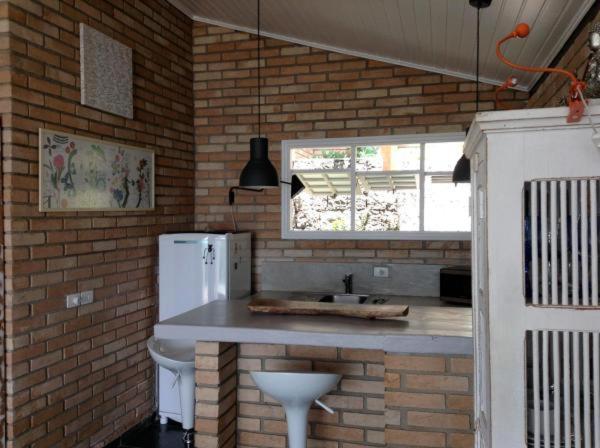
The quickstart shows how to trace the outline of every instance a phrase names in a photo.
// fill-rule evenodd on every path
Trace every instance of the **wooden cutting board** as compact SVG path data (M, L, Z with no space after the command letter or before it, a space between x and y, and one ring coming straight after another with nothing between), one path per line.
M381 319L399 317L408 315L409 307L405 305L381 305L359 304L349 304L329 303L306 301L283 300L271 299L253 299L248 305L248 309L252 312L256 313L279 314L314 315L326 315L352 317L367 319Z

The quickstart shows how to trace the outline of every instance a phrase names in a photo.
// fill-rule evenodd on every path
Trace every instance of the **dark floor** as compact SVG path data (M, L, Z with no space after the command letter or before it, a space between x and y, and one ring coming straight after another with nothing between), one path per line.
M179 423L169 420L168 425L160 425L157 419L151 418L133 428L118 439L106 446L106 448L187 448L183 440L184 431Z

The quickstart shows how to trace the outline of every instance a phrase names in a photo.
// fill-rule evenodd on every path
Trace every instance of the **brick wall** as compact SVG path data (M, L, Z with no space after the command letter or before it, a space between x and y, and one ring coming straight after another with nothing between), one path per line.
M235 446L237 433L237 446L248 448L285 448L287 444L287 426L282 406L258 389L250 376L251 371L316 371L337 373L343 376L337 387L321 399L336 410L332 416L314 405L308 416L308 446L335 448L394 447L473 448L473 358L467 356L386 354L382 351L289 345L261 344L242 344L236 345L228 343L198 342L196 349L196 395L198 402L196 409L196 448Z
M8 8L8 3L0 3L0 111L4 109L9 102L10 86L9 45L10 40L7 33L9 23ZM6 340L5 323L5 293L4 286L0 283L0 447L4 447L6 440L6 370L5 347ZM4 258L4 250L0 250L0 278L3 278L5 269ZM4 242L4 226L0 226L0 241ZM2 197L2 170L0 170L0 197ZM3 201L0 201L0 216L4 216L3 205ZM2 135L0 135L0 151L1 149L1 143Z
M156 236L165 231L191 230L193 218L193 132L191 20L162 0L16 0L0 2L0 17L9 16L9 22L0 19L2 66L0 110L3 122L3 168L6 293L7 434L9 447L101 447L153 411L153 367L144 343L151 333L155 317ZM41 126L154 149L156 156L156 210L152 212L83 213L38 213L38 132ZM79 22L90 25L134 49L134 120L129 120L80 105L79 50ZM87 306L65 310L64 294L93 288L96 302Z
M238 394L238 445L250 448L285 448L287 429L283 409L278 403L257 389L249 375L249 371L316 371L337 373L344 375L338 387L324 398L323 402L337 411L332 415L316 407L309 412L309 446L346 447L385 447L384 432L385 423L384 412L383 362L384 352L375 350L354 350L322 347L240 344L240 356L238 360L239 383Z
M552 66L566 69L576 74L581 79L584 75L588 57L590 53L588 46L588 38L592 25L596 22L600 22L600 3L596 2L571 37ZM569 80L565 76L554 74L543 77L540 83L533 88L531 96L528 102L528 107L536 108L543 107L558 107L559 101L567 95L569 86Z
M276 167L280 166L280 141L288 139L319 138L461 131L471 122L475 108L474 83L460 79L319 50L267 38L263 43L263 129L270 141L271 158ZM227 189L238 183L239 174L249 155L249 138L256 134L256 42L254 36L196 22L193 29L196 160L196 230L233 228L227 201ZM255 286L259 289L260 265L266 260L320 260L324 258L397 263L468 263L470 250L468 242L389 241L284 241L280 239L280 202L279 189L259 194L238 194L236 199L239 228L254 232ZM494 108L492 86L482 85L482 111ZM526 94L507 92L505 101L514 107L522 107Z
M236 446L238 377L237 366L237 360L238 348L237 344L216 342L197 342L196 347L195 367L196 388L195 395L196 399L194 428L195 432L194 446L205 448L231 448Z
M385 375L386 439L389 448L412 446L422 446L442 448L470 448L474 447L473 426L473 357L423 356L388 354L385 359Z

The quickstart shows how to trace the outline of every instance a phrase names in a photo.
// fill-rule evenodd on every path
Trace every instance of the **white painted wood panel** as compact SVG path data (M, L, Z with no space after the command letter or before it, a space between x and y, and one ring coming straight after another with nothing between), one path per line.
M600 151L592 142L592 131L589 123L566 124L567 107L478 114L467 137L465 152L472 162L474 189L483 190L475 203L473 254L474 278L475 316L477 448L597 447L600 421L600 376L598 363L600 344L600 309L597 298L598 216L597 191L600 172ZM600 104L590 107L593 123L600 124ZM489 335L481 330L489 328Z
M262 0L262 33L267 36L314 47L470 79L475 77L475 54L476 10L468 5L467 0ZM549 65L595 0L494 0L490 8L481 10L482 67L480 79L500 85L512 71L495 58L495 44L497 40L512 31L517 23L526 20L532 27L532 33L527 39L509 42L506 54L521 64ZM256 25L256 0L168 0L196 20L254 33ZM540 74L518 73L521 88L527 90L539 79Z

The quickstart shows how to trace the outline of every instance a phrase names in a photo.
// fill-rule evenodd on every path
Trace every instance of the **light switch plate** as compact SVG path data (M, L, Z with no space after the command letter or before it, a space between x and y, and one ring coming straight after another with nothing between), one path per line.
M79 292L74 294L70 294L66 296L66 306L67 308L71 308L79 306L80 302L80 296Z
M80 305L92 304L94 296L93 291L94 290L87 290L89 291L85 291L81 292L80 297L81 295L80 301Z
M599 149L600 149L600 133L597 132L599 131L594 130L594 132L592 136L592 140L595 146Z
M383 278L388 278L389 276L389 268L384 266L375 266L373 269L373 275L374 277Z

